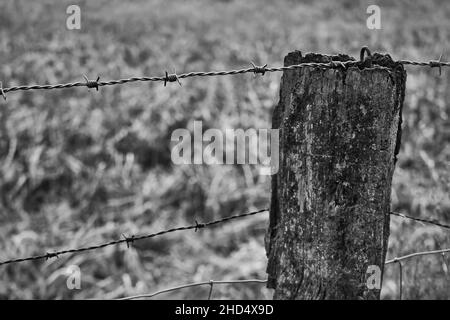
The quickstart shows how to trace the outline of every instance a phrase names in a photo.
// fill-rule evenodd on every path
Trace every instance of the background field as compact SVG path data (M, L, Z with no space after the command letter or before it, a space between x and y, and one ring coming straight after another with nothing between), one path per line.
M280 73L255 78L250 74L238 76L184 79L182 88L175 84L145 83L101 88L99 92L85 88L9 93L7 103L0 100L0 260L44 253L51 250L94 244L128 235L154 232L169 227L218 218L269 206L270 179L257 175L255 168L243 166L174 166L170 160L170 135L175 128L191 128L194 120L202 120L205 128L269 128L272 109L278 101ZM367 44L374 51L389 52L394 59L428 60L437 58L444 48L450 51L450 1L276 1L162 1L38 1L0 0L0 79L5 86L80 81L84 73L92 79L98 74L105 80L141 75L162 75L165 70L179 72L216 70L249 67L249 61L278 66L289 51L357 54L361 46ZM125 245L78 255L68 255L55 259L4 266L0 270L0 299L30 298L112 298L153 291L177 284L214 279L265 278L266 259L263 240L268 214L215 229L180 233L137 243L128 251ZM392 209L415 216L450 222L450 89L450 70L444 69L440 78L436 69L408 67L407 95L404 107L404 123L402 147L393 182ZM450 299L450 256L435 255L411 260L404 267L404 298ZM388 258L423 250L450 247L449 232L392 216ZM213 298L271 298L271 292L260 285L228 285L214 288ZM398 295L397 265L386 267L383 299L395 299ZM82 30L73 32L66 29L66 7L77 3L82 9ZM372 31L366 28L366 7L377 3L382 9L382 30ZM67 290L65 271L73 263L82 270L82 290ZM206 299L209 287L188 289L164 295L158 298Z

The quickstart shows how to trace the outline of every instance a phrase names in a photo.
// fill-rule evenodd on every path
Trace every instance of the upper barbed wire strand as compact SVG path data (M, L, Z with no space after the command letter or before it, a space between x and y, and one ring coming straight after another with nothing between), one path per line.
M400 63L404 65L423 66L437 67L442 66L450 67L450 62L436 61L423 62L406 60L399 60L398 63Z
M249 73L262 73L262 71L267 72L277 72L308 67L326 69L336 69L342 67L347 67L357 65L361 61L352 60L344 62L338 61L333 61L326 63L318 63L314 62L302 63L294 65L278 67L257 66L241 69L222 71L196 72L190 72L177 75L173 74L175 76L179 79L194 77L222 76L229 75L235 75ZM77 82L56 84L36 85L24 85L8 87L3 88L2 92L5 93L18 91L37 90L43 90L60 89L78 87L88 87L91 85L88 80L84 82ZM151 77L141 76L143 77L133 77L107 81L97 81L98 87L125 84L135 82L167 82L167 76ZM399 60L398 63L406 65L437 67L450 67L450 62L434 61L424 62L405 60ZM390 71L389 68L378 65L375 65L368 69L380 69Z

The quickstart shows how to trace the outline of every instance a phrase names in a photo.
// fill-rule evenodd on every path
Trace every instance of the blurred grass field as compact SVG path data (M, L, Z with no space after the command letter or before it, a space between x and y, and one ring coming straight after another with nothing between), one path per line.
M184 79L180 88L177 84L144 83L100 88L99 92L83 88L9 93L7 102L0 102L0 260L44 253L51 250L95 244L133 234L151 233L170 227L214 219L265 207L269 204L270 178L259 176L254 168L245 166L174 166L170 159L170 135L175 128L191 128L194 120L202 120L205 128L269 128L273 107L278 101L280 72L259 77L250 75ZM165 1L161 0L109 1L49 1L1 0L0 5L0 78L4 86L82 81L82 74L107 80L142 75L159 76L166 72L206 71L248 67L251 62L279 66L289 51L358 54L359 48L367 44L373 51L388 52L394 59L431 60L447 49L450 37L450 1L278 1L258 0L236 1ZM56 299L113 298L154 291L183 283L227 279L266 278L266 260L263 239L269 215L264 214L214 229L177 233L136 243L128 250L125 245L54 259L3 266L0 270L0 299ZM408 67L402 147L393 182L392 209L415 216L450 223L450 70L444 68L440 78L437 69ZM450 256L435 255L411 260L404 265L403 297L409 299L450 299ZM419 251L450 247L449 231L392 216L388 258ZM215 286L213 299L271 299L271 292L260 284ZM386 299L396 299L398 295L398 270L396 264L387 266L382 296ZM207 299L209 287L197 287L166 294L158 298ZM82 290L67 290L65 268L74 264L82 269ZM81 6L81 30L66 30L66 9L71 3ZM368 30L366 9L371 3L381 6L382 30ZM450 60L450 52L443 60Z

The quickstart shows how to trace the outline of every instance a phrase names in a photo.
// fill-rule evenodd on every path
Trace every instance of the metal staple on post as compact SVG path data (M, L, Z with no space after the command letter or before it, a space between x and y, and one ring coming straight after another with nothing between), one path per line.
M371 52L367 46L363 46L361 49L360 54L360 62L362 62L363 63L367 61L368 67L371 68L372 66L372 56ZM367 54L367 56L365 59L365 54Z

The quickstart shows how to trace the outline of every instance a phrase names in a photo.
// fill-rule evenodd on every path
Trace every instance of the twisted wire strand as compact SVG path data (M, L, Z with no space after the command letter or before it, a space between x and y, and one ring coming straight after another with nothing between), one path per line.
M247 280L239 280L217 281L213 280L201 282L185 284L165 289L152 293L146 294L142 294L131 296L115 299L116 300L130 300L142 298L149 298L154 297L161 294L170 292L175 291L186 288L209 285L212 289L213 284L233 284L237 283L241 284L246 283L267 283L267 280L257 279L249 279ZM403 274L401 261L415 257L420 256L436 254L442 254L448 252L450 252L450 248L447 249L419 252L407 255L389 260L385 262L385 265L396 263L399 265L400 278L399 283L400 288L399 295L399 300L403 299L402 298L402 289L403 285L402 272ZM211 297L212 290L209 291L208 301Z
M260 210L251 212L227 217L221 219L199 224L196 220L194 225L174 228L169 229L155 233L138 236L127 237L123 236L123 239L119 239L97 245L90 246L73 249L64 250L53 252L48 252L45 254L27 257L25 258L12 259L0 262L0 266L20 262L46 259L52 258L71 253L78 253L86 251L96 250L110 246L126 243L128 248L130 244L136 241L142 240L164 235L173 232L190 230L194 229L196 231L199 229L213 226L219 224L228 222L232 220L251 216L268 211L267 209L262 209Z
M448 252L450 252L450 248L446 248L448 249L435 250L419 252L414 253L406 255L401 257L397 257L392 259L385 262L386 266L388 264L396 263L400 261L406 260L414 257L427 255L440 254L444 254Z
M442 66L446 67L450 67L450 62L436 61L423 62L417 61L403 60L399 60L398 62L404 65L422 66L437 67Z
M438 221L430 220L419 218L417 218L400 213L396 212L390 212L391 215L393 215L408 219L413 220L419 222L426 223L438 226L443 228L450 229L450 225L447 225L442 223Z
M22 258L12 259L0 262L0 266L8 264L17 263L28 261L46 259L52 258L71 253L76 253L100 249L110 246L126 243L128 249L133 242L154 237L161 236L165 234L180 231L190 230L194 229L196 231L199 229L227 222L236 219L250 216L269 211L268 207L257 211L226 217L218 220L200 224L196 220L194 225L192 225L181 227L173 228L155 233L139 236L133 235L129 237L122 235L123 238L97 245L89 246L75 249L71 249L53 252L48 252L45 254ZM414 220L431 224L445 228L450 228L450 226L434 221L423 219L414 218L406 215L394 212L390 212L390 214L413 220Z
M38 85L25 85L6 87L1 90L2 95L11 92L17 91L40 90L62 89L66 88L81 87L96 88L104 86L119 85L135 82L172 82L191 77L201 77L218 76L235 75L249 73L260 74L264 75L265 72L277 72L297 69L309 67L323 69L327 69L346 68L357 65L362 62L352 60L344 62L334 61L326 63L318 63L312 62L280 67L255 66L252 62L252 67L242 69L219 71L197 72L192 72L184 73L179 75L175 74L166 74L165 76L153 77L133 77L107 81L91 80L87 80L83 82L76 82L56 84ZM450 62L436 61L423 62L406 60L400 60L397 62L406 65L437 67L450 67ZM374 64L369 70L378 69L391 71L389 68Z
M181 289L200 286L215 284L221 285L222 284L237 284L260 283L262 284L267 283L267 280L257 279L247 279L245 280L233 280L217 281L213 280L201 282L193 283L186 284L165 289L153 293L147 294L143 294L126 297L115 299L116 300L130 300L142 298L148 298L156 296L161 294L179 290ZM210 294L208 300L211 297Z

